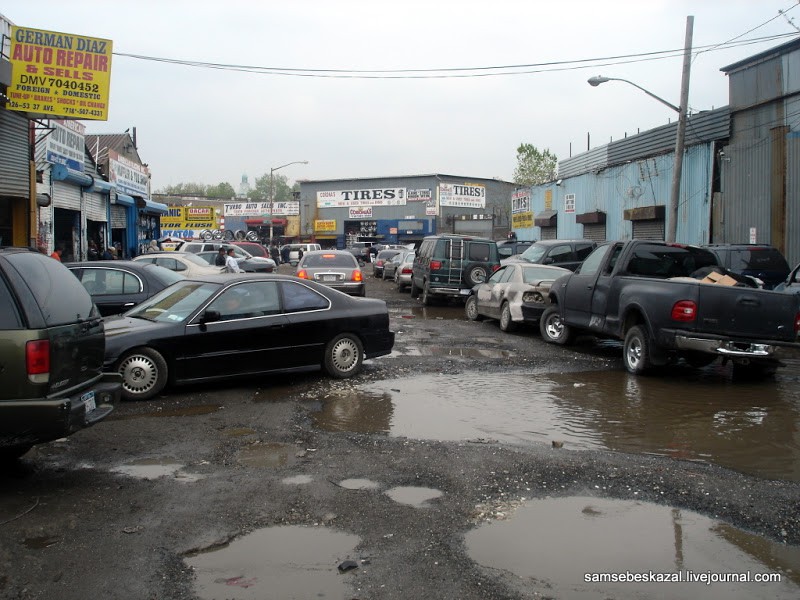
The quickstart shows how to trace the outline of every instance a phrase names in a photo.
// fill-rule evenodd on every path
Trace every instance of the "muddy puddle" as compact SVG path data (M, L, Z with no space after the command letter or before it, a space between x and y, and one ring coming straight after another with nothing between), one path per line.
M183 483L192 483L198 481L205 476L184 471L185 465L178 462L174 459L170 458L145 458L114 467L110 470L115 473L138 479L149 480L154 480L162 478L170 478Z
M531 500L514 509L506 520L482 524L464 537L470 557L484 567L513 574L528 594L536 590L547 597L578 599L613 598L622 600L640 598L703 599L795 599L800 597L800 548L782 545L689 511L646 503L585 497ZM682 577L683 581L649 581L660 576L665 579ZM763 576L770 581L755 581ZM612 573L618 581L609 581Z
M585 372L557 374L493 373L432 374L378 382L331 394L312 416L316 428L329 431L380 433L422 439L490 441L509 443L561 443L568 449L607 449L631 453L648 453L681 459L709 462L764 478L800 481L800 395L792 376L750 383L732 380L727 374L712 369L674 377L633 377L622 371Z
M359 541L357 536L327 529L295 526L280 526L259 530L235 540L221 548L189 557L184 560L194 571L196 577L195 590L199 598L212 600L224 599L233 600L251 599L266 600L284 600L290 598L320 598L343 600L353 597L349 584L350 578L347 573L339 573L338 566L347 560L356 560L354 550Z

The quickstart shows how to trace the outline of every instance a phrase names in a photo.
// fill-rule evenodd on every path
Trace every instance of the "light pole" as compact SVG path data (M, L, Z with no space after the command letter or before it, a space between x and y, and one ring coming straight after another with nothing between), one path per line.
M674 165L670 196L670 213L669 226L665 240L674 244L676 240L680 193L680 187L685 139L686 122L688 103L689 77L690 73L693 24L693 16L687 16L683 66L681 88L680 106L676 106L642 87L626 79L597 76L589 79L588 83L595 87L608 81L622 81L634 86L665 105L678 112L679 116L676 137Z
M276 167L270 169L270 188L269 192L270 212L270 243L272 243L273 235L273 227L272 218L274 198L274 172L285 167L295 164L308 164L308 161L293 161L280 166Z

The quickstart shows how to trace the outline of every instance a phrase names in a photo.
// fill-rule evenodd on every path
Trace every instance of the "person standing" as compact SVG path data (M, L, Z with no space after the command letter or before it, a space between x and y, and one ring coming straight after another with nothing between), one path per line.
M280 251L281 257L281 262L284 263L289 263L290 257L290 248L289 244L285 244L281 249Z
M151 239L147 248L147 253L159 252L160 250L158 243L154 238L152 241Z
M219 266L224 267L226 264L226 250L224 246L220 246L218 254L215 259L215 266Z
M64 249L62 245L58 245L50 256L52 258L61 262Z
M227 255L225 263L225 271L231 273L240 273L244 271L239 267L238 262L235 256L233 247L227 250Z
M273 240L269 248L270 256L277 266L281 263L278 247Z

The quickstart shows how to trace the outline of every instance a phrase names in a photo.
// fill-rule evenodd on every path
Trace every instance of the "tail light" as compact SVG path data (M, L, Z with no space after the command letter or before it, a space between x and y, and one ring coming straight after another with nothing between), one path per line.
M50 362L50 355L49 340L35 340L26 342L26 363L27 373L30 380L35 383L43 383L49 380Z
M359 269L355 269L352 274L352 281L359 282L363 281L363 277L362 273Z
M308 275L307 271L303 269L297 272L297 277L304 279L308 279Z
M492 265L492 272L493 272L497 271L500 267L500 265L498 264L494 265Z
M408 267L404 267L401 271L402 274L412 274L412 268Z
M800 335L800 311L796 314L794 326L794 331L796 335Z
M441 261L434 260L430 260L430 269L435 270L441 269L442 265Z
M687 300L683 300L675 303L672 308L671 317L673 321L684 322L691 322L696 319L697 307L695 302Z

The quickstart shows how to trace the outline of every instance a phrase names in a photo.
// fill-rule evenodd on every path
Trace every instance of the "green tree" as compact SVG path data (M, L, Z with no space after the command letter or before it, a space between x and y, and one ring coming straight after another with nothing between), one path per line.
M212 186L207 186L206 195L208 197L229 199L234 197L236 193L232 185L226 182L220 182L219 184Z
M157 193L169 195L202 196L206 195L206 186L203 184L193 183L180 183L168 186L156 192Z
M531 144L523 143L517 148L517 166L514 172L514 183L525 186L536 185L554 180L557 173L557 157L547 149L541 151Z
M284 175L273 172L272 179L272 184L274 187L274 193L273 197L275 202L289 201L292 200L292 188L288 183L288 178ZM252 199L270 200L270 174L266 173L260 177L256 178L248 197Z

